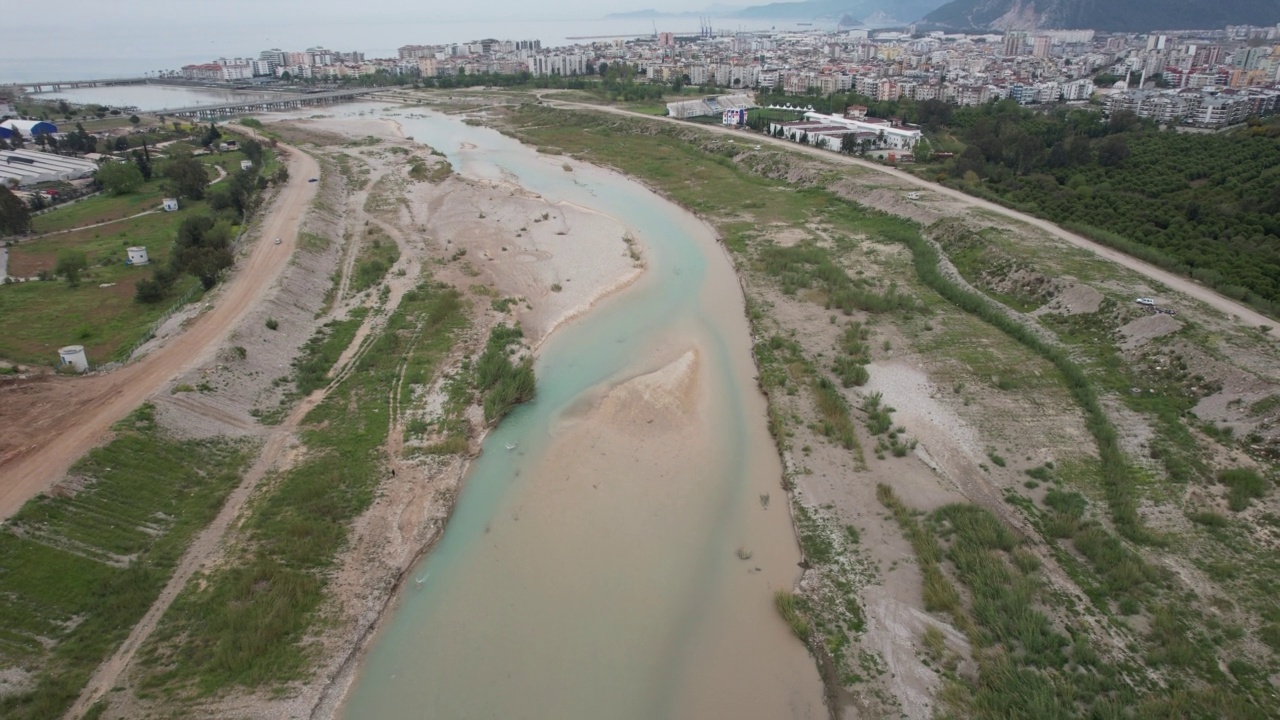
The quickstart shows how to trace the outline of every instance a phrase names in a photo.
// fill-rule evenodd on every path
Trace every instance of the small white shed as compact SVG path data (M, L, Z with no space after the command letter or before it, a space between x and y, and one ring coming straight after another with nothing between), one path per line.
M135 246L127 248L127 253L128 259L127 264L134 266L147 265L149 262L146 246Z
M179 203L177 198L163 198L163 209L167 212L173 212L179 210Z
M253 161L246 159L240 161L240 166L241 170L250 170L253 166Z
M85 372L88 368L87 356L83 346L77 345L63 347L59 351L61 365L73 367L78 372Z

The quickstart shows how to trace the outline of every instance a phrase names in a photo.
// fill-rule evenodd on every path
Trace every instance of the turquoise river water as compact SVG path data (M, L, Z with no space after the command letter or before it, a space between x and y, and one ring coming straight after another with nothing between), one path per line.
M772 592L795 582L799 557L779 482L781 467L767 432L764 401L756 387L742 294L732 267L705 224L626 177L581 165L565 173L562 163L487 128L472 127L450 117L365 108L399 121L405 134L446 153L456 170L469 178L518 184L552 202L568 202L610 215L625 224L645 248L648 269L638 281L552 334L538 352L538 397L509 416L486 440L442 538L411 576L366 654L340 713L344 718L824 718L817 668L772 609Z

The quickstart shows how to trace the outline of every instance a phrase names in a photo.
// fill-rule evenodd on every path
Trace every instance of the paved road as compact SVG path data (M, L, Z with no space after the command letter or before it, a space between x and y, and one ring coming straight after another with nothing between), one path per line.
M1277 320L1266 316L1244 304L1220 294L1188 278L1165 270L1062 228L1050 222L918 177L894 168L853 157L760 134L711 125L696 125L666 117L648 115L619 108L558 100L539 94L544 103L556 107L596 111L675 124L685 128L729 136L758 144L770 144L817 157L832 163L856 166L892 175L901 180L946 196L970 206L980 208L1031 225L1065 241L1132 270L1206 304L1249 326L1277 326Z
M292 254L303 217L318 187L307 180L320 174L317 161L297 149L282 144L278 146L289 152L290 181L271 205L258 233L259 240L214 298L213 308L197 317L186 331L136 362L108 374L79 378L57 378L37 386L14 386L0 401L0 426L6 427L5 452L0 457L0 521L10 516L28 500L62 477L73 463L101 440L111 427L175 377L209 359L244 316L261 301L269 288L273 286ZM280 246L261 238L283 238Z

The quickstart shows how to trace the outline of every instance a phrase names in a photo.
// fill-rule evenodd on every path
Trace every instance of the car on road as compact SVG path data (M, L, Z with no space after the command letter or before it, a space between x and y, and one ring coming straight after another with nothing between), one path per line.
M312 178L307 182L313 183L318 182L318 178Z
M274 244L279 245L280 245L282 241L281 238L277 237L274 242Z

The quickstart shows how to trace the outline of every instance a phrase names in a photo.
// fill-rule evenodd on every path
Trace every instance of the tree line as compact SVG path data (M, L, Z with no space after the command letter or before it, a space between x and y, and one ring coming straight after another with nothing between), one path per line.
M206 290L212 288L234 261L233 246L236 225L243 225L257 207L262 193L272 181L282 183L288 180L287 170L281 167L270 181L261 170L265 151L257 141L245 140L239 147L252 164L234 173L224 182L210 187L207 168L189 153L177 153L166 161L163 170L166 192L176 197L193 201L207 200L211 212L187 217L179 227L168 265L158 268L152 277L140 280L135 287L135 301L152 305L167 298L178 278L185 274L197 277ZM121 165L128 172L139 172L135 166ZM216 142L221 134L211 125L212 132L218 134L210 140Z
M762 92L756 99L762 105L812 106L815 111L839 115L850 105L866 106L869 117L904 119L935 138L934 149L954 152L929 169L940 181L1048 219L1155 264L1186 275L1271 314L1280 313L1280 143L1280 119L1251 119L1246 128L1223 134L1177 133L1125 111L1107 117L1093 109L1058 107L1033 111L1009 99L971 107L958 107L935 100L878 101L853 93L794 95ZM917 154L917 161L927 160L928 151Z
M1042 216L1149 261L1190 276L1227 295L1273 313L1280 312L1280 147L1268 130L1278 125L1256 121L1244 131L1221 134L1181 133L1160 129L1153 123L1123 112L1106 119L1098 113L1077 109L1035 113L1009 101L955 110L949 128L964 145L963 151L942 165L940 178L959 182L960 187Z

